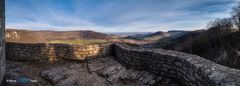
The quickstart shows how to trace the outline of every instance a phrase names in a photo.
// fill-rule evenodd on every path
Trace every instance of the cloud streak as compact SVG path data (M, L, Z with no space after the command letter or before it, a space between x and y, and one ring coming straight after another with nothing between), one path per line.
M214 19L228 17L230 14L231 9L235 1L231 0L172 0L120 0L6 0L6 27L11 28L27 29L36 30L91 30L103 32L141 32L148 31L146 32L155 31L182 30L192 30L201 29L205 27L206 23Z

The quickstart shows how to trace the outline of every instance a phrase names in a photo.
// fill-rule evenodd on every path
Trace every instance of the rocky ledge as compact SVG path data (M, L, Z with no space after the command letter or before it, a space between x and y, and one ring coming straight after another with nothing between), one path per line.
M21 62L7 61L7 70L5 78L7 80L19 80L19 78L26 77L30 80L37 80L37 82L19 83L20 82L16 83L5 82L4 85L7 86L32 85L30 86L181 86L177 82L168 78L161 77L145 71L141 71L137 70L129 69L119 63L112 57L107 57L103 58L99 58L87 61L88 62L82 62L68 61L52 63L39 62L37 63L25 62Z

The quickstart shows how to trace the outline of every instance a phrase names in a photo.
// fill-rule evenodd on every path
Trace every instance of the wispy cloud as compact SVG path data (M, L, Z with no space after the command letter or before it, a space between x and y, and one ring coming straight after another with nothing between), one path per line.
M176 0L6 0L6 27L13 28L27 29L38 30L92 30L104 32L122 32L161 31L174 30L172 29L183 30L192 30L201 29L205 27L206 23L214 19L219 18L229 17L231 9L234 4L235 0Z

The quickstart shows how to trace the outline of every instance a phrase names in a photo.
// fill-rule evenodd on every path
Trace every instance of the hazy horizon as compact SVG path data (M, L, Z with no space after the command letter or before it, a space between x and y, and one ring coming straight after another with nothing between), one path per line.
M136 32L132 31L134 32L116 32L118 31L114 32L105 32L90 30L57 30L51 29L43 30L29 29L24 29L10 28L6 28L6 30L23 30L36 31L91 31L103 33L108 34L120 34L133 33L145 34L146 33L153 33L158 32L161 30L157 31L148 31L142 32L144 31L140 32L134 31ZM176 31L190 31L188 30L170 30L166 31L160 31L163 32ZM192 31L197 31L195 30L189 30ZM202 29L197 29L200 30L204 30Z
M98 0L6 0L6 27L8 28L19 29L23 28L27 30L54 30L58 31L77 30L90 30L100 32L152 32L161 31L178 30L191 31L200 29L204 29L207 23L217 18L224 18L230 16L231 9L234 4L236 0L211 0L213 1L205 0L167 0L169 1L161 0Z

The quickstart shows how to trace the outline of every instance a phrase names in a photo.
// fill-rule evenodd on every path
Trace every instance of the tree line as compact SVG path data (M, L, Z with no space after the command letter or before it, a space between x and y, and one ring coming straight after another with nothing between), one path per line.
M208 30L215 32L217 32L217 34L226 34L233 31L240 31L240 1L238 1L232 9L231 16L232 17L220 19L217 19L211 22L209 22L207 26Z

